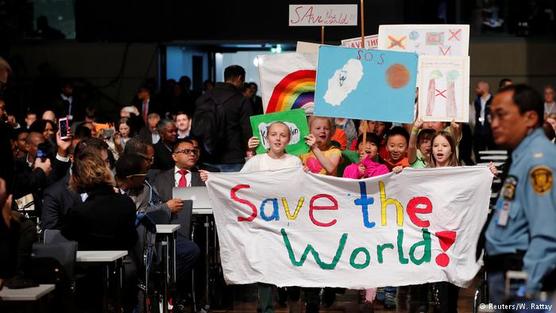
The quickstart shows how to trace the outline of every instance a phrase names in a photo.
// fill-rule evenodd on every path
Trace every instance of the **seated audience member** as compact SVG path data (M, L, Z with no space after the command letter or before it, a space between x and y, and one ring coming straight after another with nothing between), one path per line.
M175 145L172 157L175 162L175 167L159 174L154 185L163 199L172 199L172 188L177 187L184 188L192 186L205 186L204 182L200 178L199 173L195 167L199 157L199 149L194 147L193 141L186 139L180 141Z
M33 123L30 128L30 132L37 132L43 134L44 138L49 141L53 143L55 142L55 136L57 129L56 123L50 120L38 120Z
M178 139L185 139L190 137L191 124L191 120L188 115L184 112L178 112L176 115L175 120L177 128Z
M42 120L48 120L54 123L57 123L57 119L55 113L53 111L49 110L45 111L44 111L41 117Z
M11 288L22 287L22 283L26 283L23 278L31 256L31 249L32 245L37 239L36 227L32 222L28 220L21 214L12 210L12 195L9 195L6 189L6 182L0 177L0 208L1 212L0 223L0 290L4 284Z
M545 118L553 114L556 114L556 108L555 93L554 89L551 85L547 85L544 90L544 116Z
M403 127L397 126L392 128L387 132L386 137L386 148L388 152L388 157L383 161L390 171L399 172L401 169L409 166L407 155L407 151L408 145L409 135Z
M160 120L160 115L157 113L149 113L147 120L147 125L140 130L138 136L144 142L150 144L156 144L160 140L160 136L158 132L157 125Z
M153 184L156 177L160 172L160 170L152 168L154 160L154 153L155 155L154 149L152 145L146 143L140 139L136 137L129 140L124 150L124 154L135 154L140 156L144 159L147 164L148 168L146 179L150 184Z
M344 169L343 177L357 179L372 177L385 174L389 172L388 168L383 164L376 162L378 155L378 149L379 137L372 133L368 133L366 137L366 143L363 142L363 135L359 136L359 156L360 161L357 163L351 164Z
M64 177L52 185L45 189L43 197L43 208L42 212L41 225L43 229L60 229L65 216L71 208L83 202L81 195L70 187L71 177L71 171L67 171ZM106 166L109 166L108 147L105 142L97 138L84 138L75 146L74 153L74 157L84 153L92 153L100 156Z
M177 130L176 126L174 122L170 120L163 120L159 122L157 127L161 138L158 143L154 145L155 155L154 163L153 168L159 169L163 171L172 168L174 165L174 161L172 157L172 153L174 145L177 139Z
M37 120L37 114L34 112L30 111L28 112L27 112L24 120L25 122L25 129L28 130L29 130L31 125Z
M126 144L131 138L135 136L135 131L129 118L121 118L116 126L116 131L112 139L113 139L114 148L115 148L114 154L121 155L123 152Z
M14 140L12 144L13 148L12 150L14 155L14 159L19 159L24 157L27 153L26 147L25 147L27 136L28 138L29 132L25 129L20 129L14 132L16 136L11 140Z
M19 209L30 208L28 207L33 201L34 205L35 213L40 214L40 210L42 202L42 191L47 187L48 181L48 177L52 171L51 162L43 148L39 151L39 146L43 147L44 139L42 133L31 132L27 138L26 143L27 154L22 158L15 160L15 173L13 189L13 197L16 202Z
M124 258L124 265L126 277L124 288L124 307L126 312L131 312L131 308L137 299L136 288L136 268L137 260L134 249L138 238L135 226L136 212L134 203L128 196L115 192L114 187L115 183L112 173L106 163L98 154L87 152L76 156L73 162L70 184L72 189L81 196L84 202L71 208L62 222L61 233L67 238L78 242L79 250L125 250L129 252L129 257ZM78 302L89 308L95 307L102 303L102 290L99 271L98 267L87 268L88 276L80 282L85 283L77 288L79 294L91 303Z
M183 200L174 198L166 199L160 197L156 189L151 186L145 179L149 164L144 158L139 155L133 154L124 154L116 164L116 176L119 188L125 193L132 198L135 204L137 211L142 214L158 211L164 212L167 220L155 222L166 224L172 223L175 219L176 215L183 209ZM197 245L179 232L178 233L176 244L176 258L177 262L176 266L178 287L180 294L178 298L183 299L185 294L184 290L187 285L185 279L194 265L199 255L200 251ZM138 250L142 252L142 245ZM141 234L139 238L143 238Z
M74 158L70 187L84 199L83 203L72 208L68 213L62 223L62 233L66 238L78 241L80 250L131 250L137 239L137 235L135 231L135 205L129 197L115 192L113 188L115 184L112 173L100 155L90 152L84 152Z

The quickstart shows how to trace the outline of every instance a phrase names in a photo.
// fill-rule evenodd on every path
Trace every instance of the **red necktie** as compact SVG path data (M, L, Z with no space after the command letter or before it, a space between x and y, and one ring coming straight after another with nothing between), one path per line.
M187 180L185 175L189 172L188 171L184 169L182 169L177 172L180 174L181 174L181 176L179 180L178 185L179 188L183 188L187 187Z

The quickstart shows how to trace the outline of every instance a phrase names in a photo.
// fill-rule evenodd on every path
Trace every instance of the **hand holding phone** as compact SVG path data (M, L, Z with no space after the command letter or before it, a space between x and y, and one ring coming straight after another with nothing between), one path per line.
M60 118L58 122L59 123L60 137L63 140L70 138L70 131L69 120L66 116L65 118Z

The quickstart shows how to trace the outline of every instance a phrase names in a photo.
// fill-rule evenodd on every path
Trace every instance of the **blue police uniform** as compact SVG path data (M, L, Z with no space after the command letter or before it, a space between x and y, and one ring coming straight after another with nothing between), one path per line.
M536 292L540 290L542 277L556 268L556 189L552 178L556 170L556 146L547 139L542 128L538 128L525 137L511 155L513 161L496 204L496 209L486 232L486 252L489 257L507 254L516 254L523 250L523 269L528 275L527 292ZM503 284L503 276L496 288L504 288L499 283Z

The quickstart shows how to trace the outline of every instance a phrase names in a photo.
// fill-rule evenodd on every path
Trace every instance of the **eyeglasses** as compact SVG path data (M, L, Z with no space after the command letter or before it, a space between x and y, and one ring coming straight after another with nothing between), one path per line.
M199 150L197 149L181 149L183 150L178 150L174 152L175 154L182 153L187 154L191 154L196 156L199 155Z

